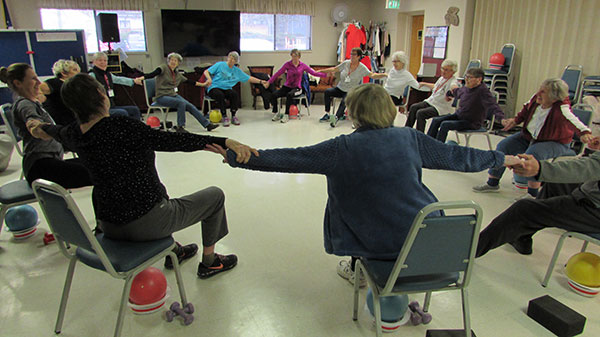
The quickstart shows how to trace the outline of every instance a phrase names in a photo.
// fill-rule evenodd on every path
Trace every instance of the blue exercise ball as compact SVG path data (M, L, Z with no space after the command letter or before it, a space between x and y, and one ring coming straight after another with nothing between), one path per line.
M381 317L383 322L396 322L400 321L403 317L408 308L408 295L397 295L395 296L390 296L380 297ZM373 296L371 288L369 288L367 294L367 305L370 312L374 317L375 315L373 305Z
M38 219L38 215L36 210L32 206L28 205L21 205L19 206L13 207L8 210L5 216L5 222L7 227L13 232L25 230L33 227L37 225Z

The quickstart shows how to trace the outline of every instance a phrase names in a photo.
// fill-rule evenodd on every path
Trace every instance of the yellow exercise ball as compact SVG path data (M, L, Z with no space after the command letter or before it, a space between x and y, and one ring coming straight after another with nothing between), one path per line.
M218 110L212 110L209 115L209 120L213 123L219 123L222 119L222 115L220 111Z
M582 252L577 254L576 254L569 259L566 266L565 272L568 278L582 285L590 287L600 287L600 256L587 252Z

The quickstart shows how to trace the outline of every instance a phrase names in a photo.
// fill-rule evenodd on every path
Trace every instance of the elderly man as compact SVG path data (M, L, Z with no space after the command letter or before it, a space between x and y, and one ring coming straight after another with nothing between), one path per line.
M141 120L141 114L138 106L115 106L114 96L115 98L114 84L120 84L132 87L135 84L142 85L142 78L138 78L134 79L125 77L117 76L107 71L108 59L107 55L103 52L98 52L93 55L92 61L94 66L89 72L89 74L102 84L106 91L106 93L110 100L110 108L109 113L112 115L120 115L129 117L136 120Z
M450 102L446 100L446 92L457 87L457 79L454 75L457 70L457 62L446 58L441 64L442 75L435 84L420 81L419 85L429 87L432 91L432 95L422 102L414 104L410 107L409 112L405 126L409 127L413 127L416 121L416 129L422 132L424 132L427 119L450 114L453 110Z
M249 81L252 83L266 85L267 81L261 80L244 73L236 64L239 63L239 54L233 51L228 54L227 61L218 62L203 72L206 78L205 84L208 86L207 93L210 97L216 100L220 107L221 113L223 117L223 126L228 127L232 121L233 125L240 125L240 122L236 115L237 110L240 104L240 100L238 94L231 89L239 82L244 82ZM230 102L231 122L226 113L225 104L226 99Z

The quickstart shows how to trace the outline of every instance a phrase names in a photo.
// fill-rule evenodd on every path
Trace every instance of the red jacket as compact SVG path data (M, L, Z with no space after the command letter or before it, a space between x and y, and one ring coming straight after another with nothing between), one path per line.
M535 142L553 141L568 145L572 140L574 131L579 135L587 134L591 133L589 128L580 121L571 111L569 98L565 98L562 102L558 101L554 102ZM537 93L524 105L523 109L515 117L516 124L524 123L521 133L529 142L533 139L531 134L527 129L528 124L539 105L536 101Z

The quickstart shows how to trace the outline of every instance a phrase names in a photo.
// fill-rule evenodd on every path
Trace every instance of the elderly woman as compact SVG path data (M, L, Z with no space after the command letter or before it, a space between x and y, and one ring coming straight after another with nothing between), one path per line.
M307 65L300 61L301 53L298 49L292 49L290 53L291 57L291 60L286 62L282 66L269 80L269 81L263 84L266 88L275 81L283 74L286 73L286 81L280 89L274 92L271 98L272 110L275 115L272 119L273 122L279 121L282 123L286 123L289 119L289 110L291 105L293 104L294 98L302 93L301 84L303 74L305 71L314 76L321 77L325 77L328 75L323 72L317 72ZM278 113L278 108L277 99L280 97L286 97L286 107L285 114L281 113Z
M442 63L441 68L442 72L442 76L433 84L425 82L420 82L419 85L429 87L432 91L432 95L422 102L411 105L409 109L409 113L406 121L405 126L409 127L413 127L416 121L416 129L422 132L425 130L426 120L430 118L449 114L453 112L452 103L451 101L446 100L446 93L452 89L458 87L457 79L454 75L457 70L457 62L446 58Z
M325 108L325 115L319 120L322 122L330 121L330 126L335 127L337 123L344 115L346 109L345 98L349 90L358 86L363 83L363 77L367 76L376 79L382 78L388 75L384 73L373 73L363 64L360 61L362 57L362 50L359 48L353 48L351 51L351 58L334 67L320 70L325 73L339 71L340 73L340 78L336 87L327 89L324 94ZM331 103L333 97L340 97L342 99L335 115L331 119L329 114Z
M6 68L0 68L0 80L8 85L17 96L12 106L12 111L15 126L19 135L23 140L24 155L22 165L24 174L30 185L35 179L42 178L55 182L68 189L92 185L88 170L77 159L63 160L63 147L58 142L30 126L28 122L35 121L53 124L53 119L36 99L41 84L35 72L30 65L22 63L15 63Z
M210 123L196 107L178 94L178 85L184 82L197 86L205 86L202 83L188 79L177 70L183 59L179 53L170 53L167 57L167 63L156 68L153 72L143 75L143 79L156 78L155 91L156 89L155 98L156 102L161 105L177 109L177 124L174 128L176 132L188 132L185 128L186 118L185 111L189 111L208 132L218 127L218 125Z
M67 125L75 121L75 117L71 111L65 106L60 95L60 90L64 81L80 72L80 67L75 61L60 59L54 63L52 70L55 76L55 77L48 79L40 84L41 92L47 97L43 105L44 109L48 112L57 124L62 125Z
M94 66L89 72L90 75L102 84L110 100L111 106L110 111L111 115L116 115L127 116L136 120L141 120L141 112L137 106L115 106L114 97L115 99L114 84L118 84L131 87L135 84L141 85L141 78L134 79L115 75L107 71L108 61L107 55L103 52L98 52L93 55L92 61Z
M76 114L79 125L72 124L64 129L38 123L36 127L77 150L85 166L89 169L94 184L93 195L96 217L106 237L116 240L137 241L158 240L201 221L202 232L203 256L197 272L199 278L206 278L234 267L238 261L236 255L215 255L215 244L228 233L223 191L216 187L210 187L180 198L171 199L167 194L165 186L161 183L155 164L155 151L180 151L191 152L205 149L207 144L218 144L238 153L237 160L247 161L253 149L230 139L198 135L189 133L171 133L154 130L143 123L119 116L109 116L109 100L98 83L86 74L78 74L63 84L62 95L66 105ZM197 246L193 244L177 249L178 260L182 261L196 254ZM173 267L169 258L165 263L165 268Z
M325 250L329 253L341 256L351 255L370 259L389 260L392 265L405 239L415 215L425 206L438 200L421 180L423 168L475 172L488 168L519 162L516 158L497 151L487 151L444 144L410 128L396 128L392 126L396 115L396 109L389 95L382 86L374 84L364 84L351 90L346 98L350 118L357 127L356 131L308 147L260 150L260 156L252 156L247 164L236 162L233 153L221 151L231 166L263 171L294 173L309 173L326 175L328 198L324 218ZM389 160L392 158L402 158L402 160Z
M589 128L585 125L572 113L568 96L568 85L560 79L554 78L543 81L538 91L524 106L515 118L501 120L504 127L503 131L507 131L519 124L523 123L522 131L503 139L497 146L496 150L509 155L514 155L523 153L532 155L538 160L553 158L568 154L574 131L581 137L582 142L587 143L593 138ZM504 172L504 168L493 168L488 171L488 183L472 187L475 192L495 192L499 190L499 182ZM535 197L541 184L533 178L528 178L528 195Z
M384 87L391 97L395 105L401 105L403 101L403 95L406 87L410 86L414 88L418 88L419 84L415 79L413 75L405 69L409 59L403 51L396 51L392 56L393 67L388 74Z
M239 54L233 51L228 54L226 62L222 61L216 63L203 72L206 77L205 85L208 85L207 93L210 97L216 100L220 107L221 113L223 117L223 126L227 127L232 123L235 125L240 125L240 122L236 115L237 110L240 106L240 100L238 94L232 88L239 82L247 82L264 85L267 81L261 80L244 73L240 68L235 65L239 63ZM225 104L226 99L230 102L231 121L226 113Z

